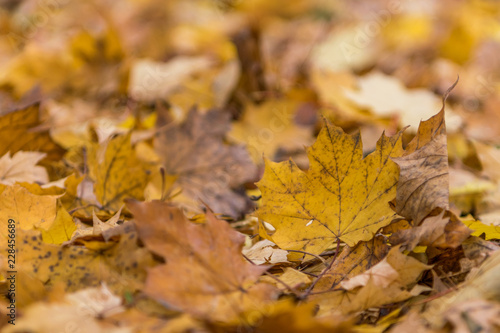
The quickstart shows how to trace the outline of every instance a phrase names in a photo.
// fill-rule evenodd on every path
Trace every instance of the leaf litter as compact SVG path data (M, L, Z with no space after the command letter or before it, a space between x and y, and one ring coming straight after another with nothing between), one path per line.
M72 2L51 6L27 0L20 4L0 1L0 224L2 308L2 332L50 332L71 329L100 332L278 332L355 332L397 332L417 329L426 332L499 331L500 299L498 293L499 243L498 110L498 32L497 7L484 1L465 1L451 6L447 1L426 6L393 6L383 1L327 3L319 1L275 2L258 1L132 2L94 4ZM15 252L16 292L10 294L11 256ZM42 15L47 19L27 33L24 23ZM15 326L9 321L7 305L16 300ZM15 224L15 249L8 232ZM440 96L444 96L442 110L437 113ZM369 35L367 47L358 43ZM460 72L460 84L452 84Z

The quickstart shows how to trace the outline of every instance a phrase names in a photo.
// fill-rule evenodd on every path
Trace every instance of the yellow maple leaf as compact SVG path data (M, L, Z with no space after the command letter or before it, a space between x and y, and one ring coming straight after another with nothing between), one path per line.
M73 233L77 228L70 214L63 207L59 207L55 218L52 224L48 230L41 229L42 238L45 243L52 244L61 244L66 241L70 240Z
M482 221L475 220L470 216L461 221L469 228L474 231L470 234L473 236L481 236L484 232L486 240L496 239L500 239L500 226L492 224L488 225L481 222Z
M401 132L392 137L386 137L384 133L379 140L375 151L363 159L360 134L347 135L341 129L327 122L319 135L317 140L308 150L310 165L308 172L301 171L292 161L277 163L267 161L263 178L257 185L262 192L263 205L256 213L258 217L272 224L277 229L272 239L276 244L285 249L302 250L317 254L332 246L334 242L340 240L352 247L360 241L370 240L378 229L389 224L395 214L387 204L395 195L398 178L398 166L389 158L398 156L402 154L401 140Z
M131 133L127 135L120 135L110 140L106 147L100 147L96 152L95 159L89 158L89 171L95 178L94 192L97 198L103 207L116 212L123 204L123 199L128 198L142 199L144 190L147 184L149 178L149 174L144 164L138 160L130 142ZM104 155L102 162L97 158Z
M39 114L39 103L35 103L24 108L15 110L0 117L0 142L2 142L0 149L0 155L5 155L8 151L12 154L21 150L28 151L39 151L47 153L46 159L51 160L57 160L62 156L63 149L53 142L47 130L42 130L38 128L41 124Z
M27 230L35 228L44 230L48 230L52 224L56 216L56 204L57 196L52 196L48 195L42 196L32 194L25 188L19 185L7 186L0 195L0 224L1 228L0 235L7 237L7 224L12 222L16 224L16 230L22 229ZM5 242L1 237L0 242Z

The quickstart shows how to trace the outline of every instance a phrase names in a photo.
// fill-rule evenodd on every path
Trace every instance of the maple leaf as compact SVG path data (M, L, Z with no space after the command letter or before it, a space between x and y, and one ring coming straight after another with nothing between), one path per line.
M39 119L39 102L18 110L15 110L0 117L0 142L2 142L0 149L0 157L9 152L13 154L21 150L26 151L39 151L47 153L47 159L52 160L56 160L60 158L64 150L53 142L47 130L38 130L36 129L41 123Z
M474 231L470 234L473 236L481 236L483 233L485 236L484 240L500 239L500 226L492 224L489 225L473 219L472 218L466 219L462 222L469 228Z
M56 204L57 196L46 195L42 196L32 194L25 188L19 185L7 186L0 194L0 225L2 229L0 233L3 237L0 240L0 244L6 243L5 239L8 235L7 230L8 221L14 221L16 228L27 230L38 228L44 230L48 230L56 217Z
M127 198L132 198L139 199L143 198L144 188L146 187L149 173L145 165L136 157L130 141L131 133L124 135L119 135L111 139L107 145L98 147L96 151L91 151L92 158L89 158L89 169L95 180L94 188L94 192L97 198L104 208L114 211L118 211L123 204L123 200ZM103 156L102 161L97 157Z
M43 184L49 181L46 169L40 166L36 166L37 163L46 156L46 154L37 152L27 152L19 151L11 157L9 152L0 158L0 183L7 185L12 185L16 182L38 182Z
M447 3L410 9L381 1L330 2L244 1L135 1L98 3L82 1L53 2L0 0L0 61L0 276L2 316L12 295L7 295L10 248L4 242L13 220L16 224L16 326L0 321L0 331L56 332L60 331L121 332L251 331L256 332L404 332L499 331L499 254L500 150L494 145L500 142L499 39L498 7L491 1L463 1L452 11ZM388 131L429 118L454 73L461 73L461 84L451 103L456 111L445 113L447 131L439 115L424 123L405 151L401 149L402 134L377 141L383 128ZM228 224L203 214L187 219L208 207L239 220L254 207L246 196L263 194L257 215ZM310 169L301 144L311 145L321 126L315 116L320 113L350 134L359 127L360 136L349 136L328 123L315 144L308 149ZM120 209L127 197L148 201L158 199L172 204L136 203L136 214ZM273 162L293 153L294 161L276 164L262 159L262 151ZM259 191L251 186L265 170ZM470 212L482 222L458 218ZM187 111L195 103L201 111ZM243 236L247 247L242 256Z
M394 212L389 207L388 203L394 196L398 179L398 166L389 158L398 156L402 153L401 140L401 132L392 137L387 137L383 134L377 143L377 150L363 159L360 135L347 135L339 128L326 121L326 125L321 131L316 142L308 150L310 165L308 172L301 171L292 161L277 163L267 161L263 178L257 184L262 193L262 206L255 212L258 217L274 226L276 230L272 237L273 241L282 248L300 250L318 254L339 240L352 247L360 241L370 240L378 229L389 224L394 216Z
M425 121L421 121L417 134L408 145L402 157L393 158L400 168L400 180L397 186L396 198L393 204L396 212L414 223L413 227L407 230L398 231L391 236L391 243L396 244L405 244L408 249L412 249L417 245L422 245L446 248L448 247L455 248L470 235L470 230L457 218L451 213L444 213L449 207L449 176L447 142L444 114L444 105L446 98L458 81L445 93L443 100L443 106L439 113Z
M42 234L42 238L45 243L52 244L61 244L66 241L70 240L74 232L77 228L70 214L63 207L59 207L55 218L49 229L45 230L40 228Z
M207 204L213 211L235 217L248 210L251 204L248 198L235 190L242 184L255 179L257 169L243 146L224 144L224 138L229 129L229 114L215 110L209 111L204 114L192 109L183 123L168 126L159 133L154 143L167 174L177 176L176 185L182 189L182 195L195 202L199 208L199 199Z
M144 291L151 297L164 304L169 304L193 315L212 320L232 321L243 311L256 306L267 299L272 299L274 294L272 286L264 283L255 284L260 275L266 271L269 267L253 265L243 259L241 252L244 241L244 236L236 232L224 221L218 220L209 211L206 224L200 225L188 221L181 210L160 202L139 203L130 201L126 204L134 216L139 235L147 248L165 259L166 263L149 270Z

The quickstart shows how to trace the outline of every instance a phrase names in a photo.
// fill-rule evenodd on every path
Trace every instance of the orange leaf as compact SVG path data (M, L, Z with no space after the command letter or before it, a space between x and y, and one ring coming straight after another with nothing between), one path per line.
M190 223L181 210L158 201L142 203L128 201L127 205L134 216L139 235L148 249L164 258L166 263L149 270L145 290L146 294L160 302L174 306L193 315L212 320L231 321L237 318L244 311L257 306L263 301L273 298L274 288L268 284L256 284L258 277L269 268L253 265L243 259L241 252L244 241L244 236L233 230L226 222L216 219L212 213L208 213L206 225Z

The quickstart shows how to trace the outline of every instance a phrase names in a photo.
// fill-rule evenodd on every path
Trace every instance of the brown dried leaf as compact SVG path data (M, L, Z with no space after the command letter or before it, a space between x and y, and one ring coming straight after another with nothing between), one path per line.
M408 229L396 231L395 233L390 236L389 241L394 245L403 244L407 250L413 250L417 245L438 247L439 248L455 248L461 244L471 233L472 231L465 226L454 214L448 211L442 211L438 216L430 216L425 219L420 226L418 226Z
M255 180L257 170L244 147L236 145L229 145L224 142L224 138L230 127L229 114L214 110L209 111L204 114L192 109L183 123L168 126L157 135L154 144L167 174L177 176L176 185L182 189L182 194L194 202L196 206L200 207L200 200L207 204L215 212L236 217L247 211L251 204L247 197L236 191L243 183Z
M366 242L361 242L352 248L346 247L340 254L331 267L317 283L314 290L316 292L332 289L344 280L350 278L363 272L379 262L390 250L383 237L377 236L371 240Z
M449 185L447 145L444 118L444 108L438 114L420 123L417 136L409 143L402 157L392 159L400 166L400 173L395 202L395 209L397 213L418 224L436 208L449 209Z
M149 270L145 291L149 296L164 304L168 304L196 316L211 320L230 321L237 319L242 312L257 306L266 300L273 298L274 288L268 284L256 284L258 277L269 268L253 265L243 259L241 252L244 241L244 236L235 231L224 221L216 219L212 213L208 213L206 225L195 224L187 220L181 210L158 201L148 203L128 202L128 206L134 217L141 238L149 250L164 258L167 263Z
M363 273L365 275L369 275L367 281L364 281L361 287L351 290L337 290L327 293L316 294L311 297L311 301L319 303L320 309L320 315L324 314L339 313L347 314L390 303L402 301L415 295L410 290L417 280L420 274L431 267L426 265L411 257L402 254L398 246L390 250L387 257L376 265L371 268L372 272L378 272L375 279L373 274ZM385 271L379 268L380 266L387 267L387 265L392 267L392 271Z

